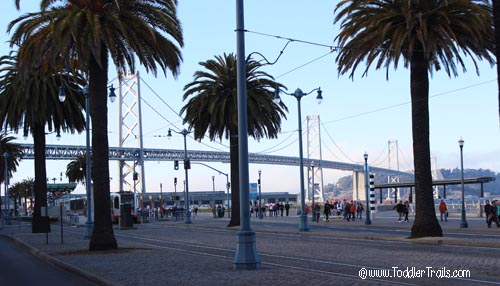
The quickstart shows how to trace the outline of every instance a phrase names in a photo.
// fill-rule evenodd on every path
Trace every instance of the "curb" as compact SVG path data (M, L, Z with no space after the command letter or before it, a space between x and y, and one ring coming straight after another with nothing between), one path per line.
M10 239L15 243L25 248L28 252L37 257L43 261L55 266L59 268L73 273L80 276L89 281L98 285L113 286L120 286L120 284L117 284L103 278L95 275L91 273L76 267L57 258L35 248L21 240L17 238L7 234L0 234L1 235Z

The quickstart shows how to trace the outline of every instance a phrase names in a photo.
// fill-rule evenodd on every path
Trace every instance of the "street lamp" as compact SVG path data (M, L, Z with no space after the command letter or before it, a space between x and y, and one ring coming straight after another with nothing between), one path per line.
M92 199L91 180L91 162L90 139L90 105L89 86L85 85L81 91L84 95L85 99L86 125L86 173L85 178L86 188L87 208L87 212L86 231L84 237L86 239L90 239L92 235L93 227ZM66 98L65 88L64 86L60 86L58 95L60 102L64 102ZM111 102L114 102L116 99L115 89L112 84L109 88L109 98Z
M461 193L462 202L461 219L460 228L468 228L468 224L466 220L465 202L464 191L464 181L463 162L463 151L464 141L461 137L458 142L460 148L461 166L461 187L462 195Z
M314 89L307 93L303 93L301 89L297 88L294 93L289 93L282 91L286 94L293 96L297 99L298 107L298 124L299 146L300 170L300 183L301 205L301 212L299 224L299 231L308 231L309 229L307 221L307 216L305 212L305 199L304 178L303 167L304 169L303 155L302 132L301 106L300 101L302 97L307 95L317 90L317 96L316 98L319 105L323 99L321 90L319 86L318 88ZM276 87L275 93L275 97L272 101L276 104L279 104L280 100L281 100L279 96L280 89Z
M365 152L363 156L364 156L364 163L365 161L364 168L365 193L366 203L366 210L365 225L369 225L371 224L370 211L370 202L369 195L368 178L369 174L367 161L368 157L368 154Z
M7 222L6 220L7 225L10 225L10 201L8 193L9 177L8 168L8 164L7 160L9 155L6 151L3 155L4 159L4 189L6 204L6 212Z
M314 175L314 170L315 164L314 166L314 161L311 161L310 166L311 164L312 178L312 213L312 221L316 221L315 200L315 196Z
M213 214L213 218L216 218L216 213L215 198L215 176L212 176L213 188L213 212L212 210Z
M192 222L191 214L190 209L189 188L188 185L188 169L190 169L190 162L187 156L187 149L186 136L191 132L185 129L179 132L176 131L169 128L167 136L169 138L173 137L171 133L172 131L176 133L184 136L184 158L185 180L185 194L186 192L185 199L186 213L185 220L185 224L191 224Z
M259 195L259 201L258 205L259 211L258 209L259 219L263 219L262 208L261 203L262 199L261 192L261 175L262 171L260 170L258 170L259 180L258 178Z

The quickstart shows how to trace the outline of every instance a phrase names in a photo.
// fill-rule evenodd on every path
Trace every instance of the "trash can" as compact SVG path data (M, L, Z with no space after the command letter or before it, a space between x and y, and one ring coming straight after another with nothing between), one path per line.
M131 211L131 205L129 204L121 204L120 209L120 227L123 228L129 228L133 227L133 219Z

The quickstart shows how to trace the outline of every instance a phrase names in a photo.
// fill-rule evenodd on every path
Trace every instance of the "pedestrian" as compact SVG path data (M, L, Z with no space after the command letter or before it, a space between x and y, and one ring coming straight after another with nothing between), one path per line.
M491 228L491 223L494 221L498 229L500 226L500 222L499 222L497 214L498 210L498 200L494 200L492 204L489 204L489 202L487 199L485 207L485 211L487 219L487 222L488 228Z
M324 209L323 213L324 211L325 221L328 222L329 222L330 206L329 202L327 200L324 205Z
M447 208L447 204L443 201L445 200L441 200L440 205L439 203L440 219L442 222L444 217L444 221L447 222L448 212Z
M352 221L355 221L356 215L356 203L352 201L351 200L350 207L350 216L352 219Z
M398 216L398 222L402 222L402 218L404 211L405 207L402 200L398 203L398 204L393 207L393 209L395 209L398 214L399 218Z
M484 210L486 217L486 221L488 228L491 228L491 224L494 220L498 228L500 226L499 223L498 219L497 214L498 207L495 208L495 206L491 205L489 200L486 200L485 203Z
M364 210L364 208L362 202L358 202L357 209L356 208L357 212L357 217L360 219L362 219L362 214Z
M317 203L316 202L314 207L315 213L315 219L318 224L319 222L321 211L320 205Z
M405 201L404 206L403 215L404 213L404 222L405 222L409 223L408 214L409 216L410 206L408 201Z
M280 216L283 216L284 208L284 206L280 201L279 206Z
M289 205L288 200L285 205L285 211L287 218L289 215L290 203Z
M350 204L344 200L343 207L343 219L348 220L346 221L350 221Z

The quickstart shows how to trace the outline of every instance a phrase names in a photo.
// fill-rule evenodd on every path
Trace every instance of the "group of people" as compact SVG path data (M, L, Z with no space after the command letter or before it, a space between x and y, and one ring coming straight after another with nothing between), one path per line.
M289 211L291 206L287 201L284 205L282 202L280 202L276 204L274 203L269 203L268 205L264 204L261 204L261 211L264 217L265 215L266 217L266 210L268 210L268 213L270 217L275 216L284 216L284 214L289 217ZM252 207L252 203L250 203L250 210L253 215L254 213L257 218L259 214L259 206L257 201L254 201L254 205Z
M353 220L353 221L357 218L362 220L362 216L364 209L362 202L347 201L344 199L343 201L337 200L331 202L327 200L324 205L323 212L325 219L325 221L329 222L329 218L333 215L340 217L347 221ZM319 210L316 210L317 221L319 221L320 208L318 203L315 207ZM306 211L307 214L307 208Z
M400 200L399 203L394 206L393 209L395 209L398 214L398 222L403 223L401 222L405 222L409 223L408 214L409 216L410 209L411 207L409 201L402 202L404 201Z
M490 204L490 201L486 199L484 207L484 211L486 216L486 221L488 228L492 228L491 227L492 222L494 222L499 229L500 225L500 212L499 201L497 200L493 200Z

